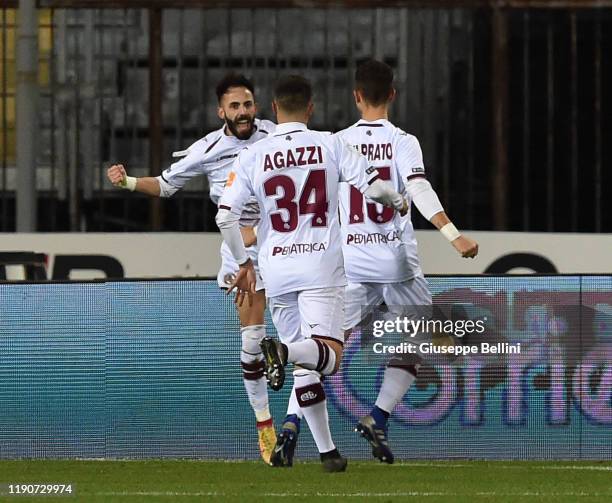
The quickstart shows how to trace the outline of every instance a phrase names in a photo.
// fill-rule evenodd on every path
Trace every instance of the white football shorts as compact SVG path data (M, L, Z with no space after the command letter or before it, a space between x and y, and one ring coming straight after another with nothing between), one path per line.
M269 298L268 303L272 318L280 339L285 344L296 342L315 336L321 339L332 339L340 343L344 343L344 332L342 328L344 317L344 297L345 287L336 287L312 289L289 293Z
M349 283L346 288L345 299L345 318L343 326L344 330L353 329L363 321L379 306L384 302L394 315L411 318L419 318L427 314L432 301L428 283L421 274L411 279L398 283Z

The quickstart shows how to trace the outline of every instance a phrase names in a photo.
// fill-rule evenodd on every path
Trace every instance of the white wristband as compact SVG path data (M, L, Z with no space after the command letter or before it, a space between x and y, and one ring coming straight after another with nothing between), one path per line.
M119 185L123 188L128 190L132 192L136 189L137 179L136 177L126 176L124 181Z
M454 241L456 239L461 236L461 234L454 225L453 223L448 223L441 228L440 231L445 238L450 242Z

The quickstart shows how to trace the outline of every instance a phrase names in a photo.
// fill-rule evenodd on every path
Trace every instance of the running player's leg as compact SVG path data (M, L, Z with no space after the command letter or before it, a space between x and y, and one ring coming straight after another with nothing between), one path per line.
M431 315L432 299L428 284L423 276L419 275L414 278L401 283L384 284L383 297L390 310L394 315L416 320L423 319L428 319ZM393 358L388 364L376 404L383 411L390 413L404 396L416 379L420 365L420 356L408 354L399 358ZM414 343L421 341L428 334L417 334L412 338Z
M373 456L384 462L393 463L393 456L388 444L388 420L394 408L403 398L417 378L420 359L419 355L405 354L398 357L393 358L388 362L376 402L369 415L361 418L356 428L369 441L373 448ZM421 275L401 283L394 283L382 285L384 301L393 315L417 319L423 317L427 318L431 307L431 295L426 281Z
M266 336L264 319L266 304L266 299L264 290L259 290L253 297L253 303L249 307L248 302L237 308L240 320L242 344L241 349L241 364L243 372L243 380L249 401L256 417L256 425L258 433L259 447L263 460L269 463L276 441L276 435L272 417L270 413L267 386L264 373L265 366L259 342Z
M325 392L321 382L321 376L334 374L338 369L342 357L343 335L342 325L344 318L344 287L307 290L297 293L297 297L303 340L274 346L269 345L267 354L275 353L272 358L283 365L289 362L296 364L294 375L294 394L308 424L320 454L324 469L328 471L343 471L346 467L346 460L341 457L331 437ZM275 310L278 311L279 303L274 301Z
M344 327L347 331L347 337L355 327L368 325L366 320L374 310L384 302L384 285L379 283L349 283L346 290L346 307ZM388 413L379 408L378 400L371 412L360 419L355 428L370 444L372 448L372 453L375 458L389 462L393 462L393 455L388 445L387 440L386 418L388 418ZM390 378L386 379L387 386L392 382ZM361 334L363 343L364 334ZM378 417L378 425L376 420Z
M245 387L249 401L254 411L258 421L266 421L271 419L269 408L267 388L265 382L263 357L259 344L265 336L265 328L264 313L266 304L265 291L258 291L253 297L253 303L249 307L248 302L237 308L240 320L242 344L241 349L241 362Z
M325 392L321 380L321 375L331 375L337 371L341 362L344 338L342 327L344 320L345 287L302 291L298 297L302 327L302 333L312 341L317 345L317 362L312 359L313 352L309 355L304 354L299 368L294 372L296 397L302 409L320 454L325 469L329 471L343 471L346 467L346 460L341 457L331 437ZM288 354L298 348L289 347ZM300 347L300 352L306 348Z
M294 380L294 386L289 398L287 413L282 425L271 460L273 466L284 467L292 467L294 454L300 429L300 422L303 414L296 397ZM280 340L283 344L289 344L303 340L297 298L297 293L290 293L269 299L269 309Z
M383 462L392 464L394 460L393 454L388 442L388 420L394 408L402 399L416 379L420 365L418 356L409 354L391 359L387 364L381 386L375 404L369 414L361 418L357 424L355 430L360 433L371 444L373 456Z
M253 298L253 305L249 307L248 302L237 308L241 327L241 354L240 359L243 375L243 381L249 402L255 414L260 453L265 462L269 462L276 440L276 436L272 418L270 413L267 387L264 372L264 363L260 345L261 340L265 337L265 317L266 300L262 280L258 277L256 294ZM227 288L232 281L237 267L232 257L227 254L222 246L222 265L218 275L218 283L221 288Z

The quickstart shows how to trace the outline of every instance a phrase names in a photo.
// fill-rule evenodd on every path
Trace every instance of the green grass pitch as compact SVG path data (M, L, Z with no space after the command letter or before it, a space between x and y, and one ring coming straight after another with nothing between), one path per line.
M484 501L507 502L524 501L569 502L612 502L612 462L537 462L429 461L399 462L390 466L375 462L349 461L348 472L336 474L322 473L320 464L313 462L298 463L291 469L274 469L259 462L244 462L165 460L133 461L18 460L0 462L0 483L6 492L6 484L45 483L72 483L74 490L73 495L60 498L48 497L0 496L0 501L75 501L92 502L233 501L268 502L287 498L293 501L361 501L472 502Z

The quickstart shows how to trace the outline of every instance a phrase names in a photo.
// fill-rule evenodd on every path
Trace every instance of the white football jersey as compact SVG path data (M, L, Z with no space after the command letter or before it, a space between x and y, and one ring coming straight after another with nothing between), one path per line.
M162 172L161 177L168 184L178 189L182 189L188 181L197 176L204 175L208 178L210 198L217 205L238 153L245 147L265 138L275 130L277 124L266 120L255 119L255 131L249 139L243 140L225 134L225 125L219 129L210 133L194 143L184 151L175 154L183 157ZM258 207L254 204L245 205L244 214L241 218L241 226L253 226L257 224L258 216Z
M218 206L239 214L251 196L255 196L260 207L261 219L258 228L259 265L268 297L273 297L290 292L346 285L338 213L339 182L345 181L364 191L377 176L376 170L369 167L367 160L344 142L340 137L327 133L308 130L305 124L293 122L278 125L274 134L240 152L234 171Z
M401 217L397 211L365 199L358 190L343 182L340 191L341 224L346 273L350 282L396 283L410 279L421 274L417 250L417 244L410 216ZM404 193L404 184L408 179L425 176L422 154L417 138L396 127L386 119L370 122L362 120L336 134L355 149L367 157L369 164L377 168L381 179L390 181L397 192Z

